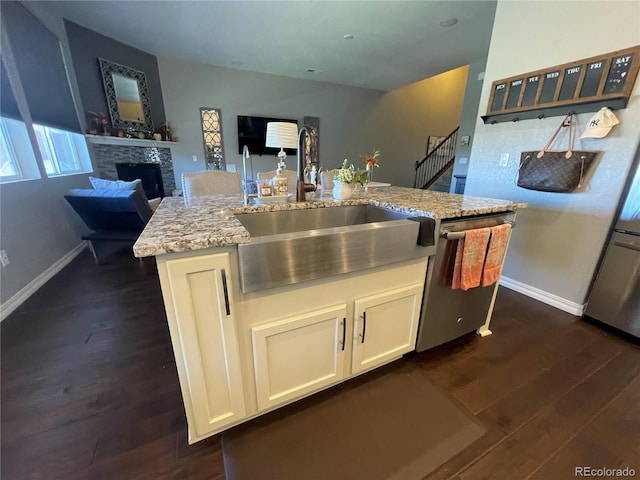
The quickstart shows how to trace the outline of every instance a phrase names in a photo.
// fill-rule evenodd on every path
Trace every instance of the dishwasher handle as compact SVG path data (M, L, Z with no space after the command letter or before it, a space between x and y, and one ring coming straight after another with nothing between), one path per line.
M614 245L624 248L640 251L640 245L635 243L627 242L619 240L614 240Z
M466 233L465 229L461 231L441 231L441 237L448 240L456 240L465 238ZM494 225L490 225L495 226L503 224L510 224L512 229L516 227L516 222L507 221ZM491 227L489 226L485 227L475 227L478 228L486 228Z

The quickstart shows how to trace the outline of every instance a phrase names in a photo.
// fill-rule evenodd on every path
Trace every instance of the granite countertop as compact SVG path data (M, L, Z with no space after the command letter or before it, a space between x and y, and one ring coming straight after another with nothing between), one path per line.
M483 214L510 211L526 207L526 203L400 187L371 188L365 193L355 194L351 199L338 201L332 199L329 191L327 195L314 194L310 201L243 206L242 195L214 195L195 197L188 201L182 197L165 197L135 244L133 253L138 257L143 257L245 243L250 241L249 234L233 214L265 211L318 208L346 205L370 204L413 215L431 217L435 219L448 219Z

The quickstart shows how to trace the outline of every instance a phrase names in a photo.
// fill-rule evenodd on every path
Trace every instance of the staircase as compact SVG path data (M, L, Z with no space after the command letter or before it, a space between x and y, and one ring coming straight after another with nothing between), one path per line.
M415 164L414 188L438 190L448 192L455 158L455 152L459 127L458 127L446 137L420 161Z

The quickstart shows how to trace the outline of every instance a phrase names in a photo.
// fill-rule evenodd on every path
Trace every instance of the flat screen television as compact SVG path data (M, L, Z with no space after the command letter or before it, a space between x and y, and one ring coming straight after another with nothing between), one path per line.
M297 124L297 120L287 119L237 115L238 145L238 153L242 155L243 146L247 144L250 154L265 155L275 155L279 152L278 148L265 147L266 133L266 127L268 122L285 122ZM287 155L296 155L296 150L284 148Z

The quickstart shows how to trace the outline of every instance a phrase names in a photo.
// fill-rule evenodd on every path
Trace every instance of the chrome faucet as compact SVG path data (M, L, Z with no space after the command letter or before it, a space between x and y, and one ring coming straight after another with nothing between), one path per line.
M247 145L244 144L242 153L243 169L243 202L244 206L248 206L249 203L248 198L248 185L246 165L246 160L250 159L250 155L249 150Z

